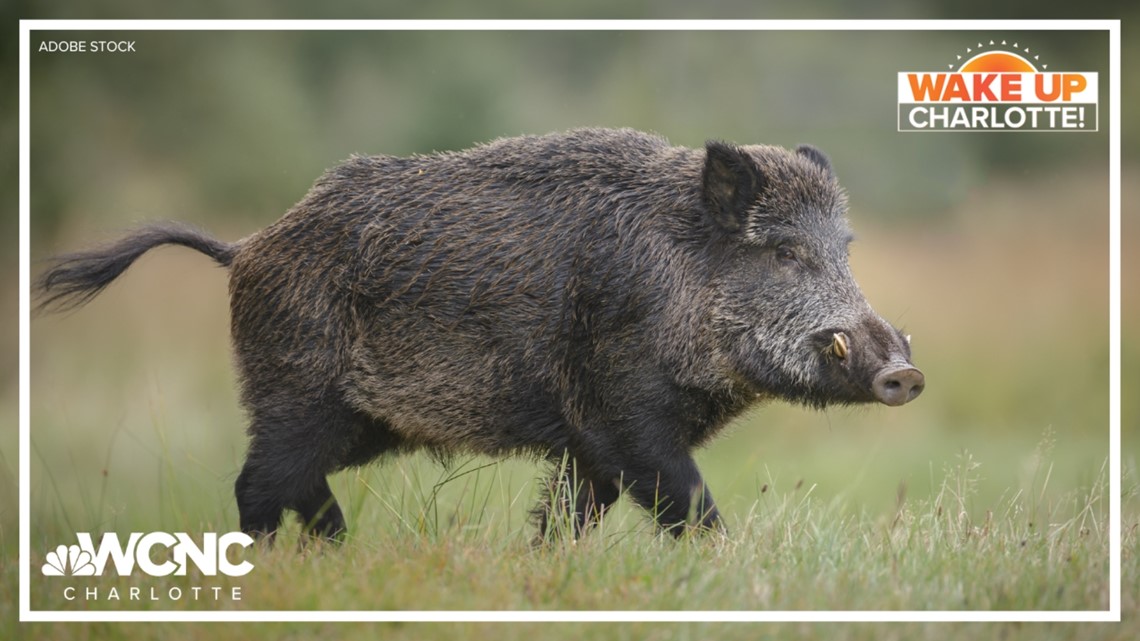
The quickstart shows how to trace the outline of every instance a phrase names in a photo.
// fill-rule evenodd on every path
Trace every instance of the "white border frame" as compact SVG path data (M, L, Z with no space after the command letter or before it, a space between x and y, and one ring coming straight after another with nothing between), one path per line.
M915 621L1004 622L1022 621L1119 622L1121 618L1121 457L1120 453L1121 409L1120 331L1121 325L1121 128L1120 20L893 20L827 21L621 20L438 20L365 21L159 20L20 20L19 59L19 204L20 282L19 305L19 620L31 622L110 622L143 621L159 622L322 621L562 622L569 621L618 622L651 621L674 622L816 621L821 622ZM30 32L42 30L130 31L163 30L255 31L334 30L444 31L459 30L702 31L803 30L822 31L911 30L915 31L1040 30L1102 31L1109 32L1109 206L1110 462L1110 528L1109 610L1084 611L530 611L71 611L30 609L30 195Z

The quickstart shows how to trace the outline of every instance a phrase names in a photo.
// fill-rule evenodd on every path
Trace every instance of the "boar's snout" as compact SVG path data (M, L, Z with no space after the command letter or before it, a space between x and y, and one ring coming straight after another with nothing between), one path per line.
M872 381L872 391L877 401L890 406L900 406L912 400L921 394L925 383L923 373L915 367L908 365L889 365L878 373Z
M860 322L849 325L847 329L826 329L815 334L813 342L824 356L826 377L829 383L825 385L832 397L828 401L853 402L880 402L889 406L901 406L917 398L925 388L925 376L910 360L910 339L874 314L869 314Z

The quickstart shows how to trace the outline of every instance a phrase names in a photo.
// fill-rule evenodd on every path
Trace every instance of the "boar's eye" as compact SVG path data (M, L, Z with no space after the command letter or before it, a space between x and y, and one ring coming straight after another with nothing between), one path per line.
M781 245L776 248L776 256L780 261L799 264L799 258L794 250L790 247L786 245Z

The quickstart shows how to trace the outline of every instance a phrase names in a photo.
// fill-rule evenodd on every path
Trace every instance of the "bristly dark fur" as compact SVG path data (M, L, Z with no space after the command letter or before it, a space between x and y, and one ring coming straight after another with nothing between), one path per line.
M346 524L325 477L335 470L368 463L385 454L426 448L445 460L452 452L532 453L560 465L549 486L574 489L574 501L557 491L540 506L540 526L570 519L575 535L590 527L623 492L652 513L665 531L720 527L720 518L691 453L746 407L768 397L818 405L872 401L872 378L888 363L907 362L910 353L898 333L870 310L847 267L846 199L825 156L813 148L785 149L711 142L703 150L674 147L662 138L630 130L585 129L562 134L503 139L465 151L407 158L358 156L328 171L282 219L238 244L225 244L181 225L150 226L109 247L62 257L39 280L43 308L66 309L90 300L146 250L166 242L187 245L229 267L233 346L249 418L250 447L235 487L242 530L272 536L287 509L296 512L312 535L338 538ZM827 345L842 330L851 344L842 361L828 355Z
M208 255L222 266L229 267L237 246L219 241L192 226L171 222L161 222L148 225L111 244L97 248L53 257L49 266L35 282L34 289L37 293L37 312L58 312L71 310L85 304L101 292L146 251L163 244L176 244L191 248Z

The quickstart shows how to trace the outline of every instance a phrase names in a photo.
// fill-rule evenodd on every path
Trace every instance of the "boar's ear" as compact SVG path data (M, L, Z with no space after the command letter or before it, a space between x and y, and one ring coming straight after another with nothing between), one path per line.
M715 222L727 231L734 232L740 229L744 222L744 218L749 207L766 187L766 178L750 155L739 147L718 141L709 141L706 145L706 160L702 177L703 200Z
M796 153L804 157L825 171L830 176L834 177L834 172L828 157L824 153L814 146L806 144L801 144L795 149Z

